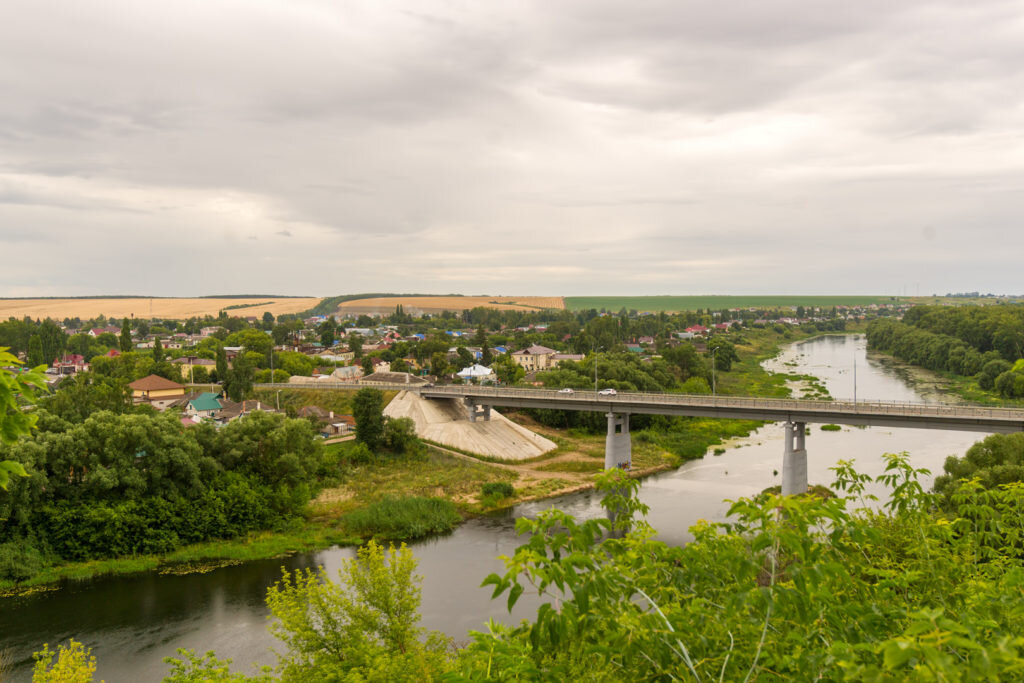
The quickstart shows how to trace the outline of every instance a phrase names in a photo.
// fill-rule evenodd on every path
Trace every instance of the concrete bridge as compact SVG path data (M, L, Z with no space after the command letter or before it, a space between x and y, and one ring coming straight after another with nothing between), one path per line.
M627 469L631 466L631 443L629 433L630 414L650 414L781 421L785 427L782 494L807 492L807 453L805 445L806 423L825 423L935 429L989 433L1008 433L1024 431L1024 410L957 405L906 403L878 401L827 401L674 394L620 393L610 396L588 391L563 392L547 390L465 386L423 387L418 392L425 398L459 398L464 401L472 419L488 419L491 405L499 406L604 412L608 420L605 460L605 468L619 467Z
M605 412L608 422L604 467L631 467L630 414L645 414L781 421L785 427L782 492L786 495L805 492L807 488L807 453L805 445L806 423L885 426L903 428L920 428L987 433L1010 433L1024 431L1024 410L963 405L927 404L878 401L831 401L675 394L635 393L624 392L609 396L590 391L563 392L552 390L473 386L469 385L425 387L374 384L374 388L413 391L425 398L461 399L465 404L471 420L490 418L491 406ZM352 389L367 385L347 383L337 388ZM303 386L290 384L287 388L299 388Z

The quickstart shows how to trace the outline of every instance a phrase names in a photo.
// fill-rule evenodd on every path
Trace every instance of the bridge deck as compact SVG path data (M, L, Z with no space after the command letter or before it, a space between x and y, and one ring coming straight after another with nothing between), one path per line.
M871 401L831 401L675 394L621 393L615 396L603 396L591 391L564 394L551 390L458 386L419 389L423 397L454 397L471 398L478 403L503 406L610 412L716 417L723 418L941 429L948 430L1009 433L1024 431L1024 410L975 406Z
M603 396L591 391L577 391L572 394L562 394L555 390L467 386L411 387L407 385L373 384L378 389L412 391L426 398L456 398L471 399L477 404L498 406L623 413L713 417L717 418L922 428L991 433L1010 433L1024 431L1024 410L975 406L877 401L829 401L794 399L779 399L679 394L633 393L622 392L615 396ZM339 383L335 385L312 385L318 389L336 388L352 390L371 385ZM302 385L276 385L277 388L306 388ZM275 387L270 384L260 384L261 389Z

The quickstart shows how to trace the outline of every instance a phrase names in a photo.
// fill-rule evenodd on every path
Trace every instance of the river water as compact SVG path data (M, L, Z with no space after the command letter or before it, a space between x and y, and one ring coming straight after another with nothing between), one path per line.
M215 650L220 658L233 658L236 669L250 673L256 664L273 664L275 640L267 630L266 588L280 578L281 569L324 565L333 576L341 562L355 553L352 548L335 548L316 553L226 567L203 574L177 576L152 573L71 583L56 591L0 601L0 641L12 666L8 680L29 680L32 654L46 642L55 644L73 637L92 649L98 661L97 676L110 682L159 680L169 670L162 658L175 655L176 649ZM511 623L535 613L538 599L525 593L510 616L501 600L491 602L489 589L477 588L486 574L504 569L498 556L510 554L521 541L514 532L515 519L554 506L581 517L601 516L598 495L585 492L518 506L503 515L470 520L449 535L413 545L423 580L422 625L464 641L471 629L482 629L489 618ZM667 543L684 543L691 539L688 529L699 519L723 521L729 506L725 500L752 495L782 480L782 427L771 423L747 438L733 440L721 456L709 455L673 471L644 479L640 496L650 507L649 521ZM867 354L864 336L826 336L787 347L780 356L765 363L768 370L816 375L834 397L907 401L939 401L943 396L899 366ZM883 471L882 453L909 451L914 465L940 474L945 457L961 454L983 435L975 433L875 427L826 432L813 424L807 441L809 482L828 484L833 480L829 468L841 459L854 459L860 471L875 475Z

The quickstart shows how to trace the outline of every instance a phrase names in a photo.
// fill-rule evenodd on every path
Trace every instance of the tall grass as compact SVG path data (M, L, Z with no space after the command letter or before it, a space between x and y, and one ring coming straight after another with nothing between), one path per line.
M435 534L447 532L454 528L461 520L455 505L449 501L437 498L413 497L396 498L387 497L364 508L351 512L341 520L348 531L364 538L388 541L412 540Z

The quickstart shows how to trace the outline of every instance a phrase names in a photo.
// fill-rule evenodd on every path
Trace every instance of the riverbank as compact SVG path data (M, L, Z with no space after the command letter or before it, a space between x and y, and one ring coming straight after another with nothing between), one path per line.
M1024 407L1024 401L1003 398L993 391L985 390L980 387L976 378L945 372L935 371L905 362L886 352L870 349L868 353L868 359L877 361L904 377L904 379L927 398L935 398L944 403L966 403L998 407L1010 407L1015 408Z
M198 573L233 564L319 550L333 546L359 545L366 539L345 529L345 516L363 510L387 496L440 498L453 504L464 520L524 503L593 488L595 475L603 468L605 435L542 427L524 414L509 412L509 418L554 441L559 447L544 456L519 463L500 463L432 446L424 458L387 460L346 468L339 485L323 490L292 528L256 533L246 537L187 546L167 554L67 563L46 568L23 582L0 582L0 597L60 588L61 584L102 576L157 572L176 574ZM701 419L693 418L674 430L646 429L633 432L633 476L642 477L676 469L684 463L704 457L731 439L748 435L761 426L762 422ZM769 374L760 363L778 353L780 345L809 339L821 333L806 334L797 329L780 334L770 330L747 330L734 336L740 359L729 372L717 372L717 388L720 394L764 396L789 396L787 382L800 375ZM514 485L515 496L498 499L482 496L483 484L504 481ZM339 444L328 447L343 449L350 446Z

